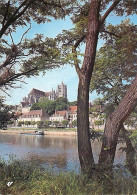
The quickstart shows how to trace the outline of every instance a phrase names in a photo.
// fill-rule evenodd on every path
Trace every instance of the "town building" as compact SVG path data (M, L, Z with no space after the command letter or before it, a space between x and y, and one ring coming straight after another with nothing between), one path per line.
M32 121L36 122L41 121L45 121L49 119L49 115L41 109L42 110L33 110L26 113L24 113L20 116L19 117L17 121L17 123L22 122L28 121L32 122Z
M68 111L64 110L66 111L55 111L55 113L50 117L49 118L50 121L54 122L55 121L62 122L64 120L68 120Z
M71 121L77 120L77 106L70 106L68 109L68 114L69 118L68 119L71 124L73 122Z

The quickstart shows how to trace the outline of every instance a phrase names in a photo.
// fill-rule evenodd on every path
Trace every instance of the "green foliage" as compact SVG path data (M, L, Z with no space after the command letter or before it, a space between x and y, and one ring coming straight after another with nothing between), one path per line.
M25 121L24 123L26 126L31 125L31 121Z
M38 121L37 123L37 127L40 129L42 129L46 126L44 126L44 122L42 121Z
M55 126L56 128L59 124L59 121L54 121L53 123Z
M69 106L77 106L77 101L72 101L74 102L69 102Z
M27 24L31 22L32 19L39 24L42 23L51 21L51 19L52 17L56 19L59 18L63 18L65 15L65 10L67 14L70 11L68 10L70 6L68 2L69 1L62 1L61 4L58 0L54 0L51 4L48 0L46 3L43 1L35 0L31 0L25 1L27 0L21 0L20 2L17 0L10 0L10 2L6 1L0 0L0 21L3 25L1 27L0 31L0 35L6 34L6 36L9 31L15 31L18 26L27 26ZM73 3L73 1L70 2ZM61 10L64 9L64 11Z
M26 123L23 121L19 121L18 124L19 128L20 127L24 124Z
M41 23L50 22L53 18L56 19L63 18L72 11L70 8L73 9L73 5L77 5L76 4L75 0L67 1L62 0L61 2L57 0L52 1L52 4L50 1L28 0L20 0L22 1L14 0L6 1L0 0L0 24L1 22L0 31L0 38L4 37L0 41L0 56L2 60L0 67L1 72L0 79L0 87L5 90L11 87L15 87L16 81L22 80L22 77L25 76L29 77L31 76L38 75L41 70L44 74L46 70L55 68L61 65L60 57L60 50L56 41L51 38L45 38L41 35L37 35L30 40L24 39L24 36L28 31L31 27L31 22L35 22L39 24ZM17 41L14 41L18 27L22 27L29 26L27 30L23 32L18 43L14 43ZM11 38L10 42L9 40L10 36ZM13 31L15 34L14 36Z
M45 121L44 125L45 127L46 128L47 128L53 123L50 121Z
M129 195L130 194L136 194L137 192L136 186L137 184L136 178L128 175L128 173L123 171L122 169L118 169L114 171L114 176L115 177L111 178L109 172L103 175L102 173L95 174L91 179L87 178L86 175L78 174L72 173L74 172L57 173L50 170L45 170L38 165L31 162L25 161L13 160L13 156L8 163L2 160L0 162L0 194L18 194L22 195L33 194L48 194L46 195L55 194L60 194L64 195L71 194L94 194L98 195L103 194L121 194L119 195L125 194ZM13 182L9 187L7 186L8 182Z
M56 99L55 102L55 109L56 111L63 110L67 110L68 104L68 100L66 98L60 97Z
M48 127L51 125L51 121L38 121L37 123L37 127L40 129L50 128Z
M68 104L69 104L67 99L62 97L58 98L54 101L49 100L46 98L44 97L42 97L40 98L38 103L34 103L31 108L31 110L38 110L42 109L50 115L54 114L55 110L66 110L68 106Z
M52 115L55 111L55 102L47 99L48 98L43 97L41 98L40 98L38 103L34 103L31 108L31 110L38 110L42 109L47 113L50 115Z
M95 125L99 125L97 126L102 125L104 124L104 120L96 120L95 123Z
M31 121L31 125L33 126L37 123L35 121Z
M73 128L74 127L78 126L77 125L77 120L76 120L72 121Z
M100 49L97 54L96 59L95 66L90 87L91 92L95 91L99 94L103 94L103 98L102 101L104 105L105 111L108 115L113 111L123 97L128 88L135 76L137 72L136 57L136 51L137 37L135 27L129 20L125 20L120 24L115 26L111 25L108 25L107 30L107 31L112 32L117 35L115 36L110 34L102 35L105 36L106 42L104 46L100 48Z
M11 109L10 106L4 104L4 101L1 97L0 100L0 127L8 126L7 125L7 123L11 120L12 116L12 112L11 114L10 110Z
M118 25L114 27L112 25L108 27L108 31L114 30L112 31L117 34L118 37L108 36L107 39L106 44L102 47L101 48L97 54L96 59L95 68L93 74L91 85L91 91L96 90L97 93L105 95L109 99L114 101L116 96L118 102L118 100L122 98L127 88L128 84L130 84L136 74L136 49L135 45L137 44L137 38L135 28L135 26L128 21L127 20Z
M38 103L34 103L31 107L30 111L31 110L40 110L41 108Z
M133 131L130 137L133 143L135 149L137 150L137 129Z
M0 193L3 194L10 194L11 191L18 191L19 195L20 193L19 194L20 189L22 191L27 183L29 182L30 184L33 180L33 177L37 177L36 178L40 176L41 172L40 168L36 165L28 162L24 160L25 161L18 161L13 159L13 156L10 156L10 161L9 159L8 163L1 159L0 160ZM11 186L8 187L8 182L10 182L12 183Z
M68 120L64 120L61 122L66 128L69 122L68 121Z
M137 122L136 124L137 118L137 106L136 106L132 113L130 115L126 120L124 123L125 124L128 126L133 127L136 129L137 129Z

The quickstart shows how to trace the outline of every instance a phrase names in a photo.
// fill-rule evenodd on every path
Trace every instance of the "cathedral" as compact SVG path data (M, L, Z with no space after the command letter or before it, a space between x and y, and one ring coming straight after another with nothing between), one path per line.
M20 107L32 106L32 104L37 103L41 97L45 97L49 100L53 101L58 98L61 97L67 98L67 87L62 81L61 85L58 85L56 91L52 89L52 91L48 92L44 92L40 90L33 88L29 94L28 93L28 97L24 97L22 102L21 103L22 106ZM26 106L23 106L24 105Z

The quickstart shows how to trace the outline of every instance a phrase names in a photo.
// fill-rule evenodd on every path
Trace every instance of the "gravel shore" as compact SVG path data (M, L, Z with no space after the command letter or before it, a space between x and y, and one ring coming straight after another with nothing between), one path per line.
M67 130L63 129L65 130L44 130L44 135L48 135L51 136L49 135L54 136L66 136L66 135L70 136L74 135L75 136L77 135L77 131L75 130ZM8 130L4 130L0 129L0 133L9 134L13 134L28 133L33 133L37 130L25 130L19 129L15 130L17 129L12 130L12 129L10 130L6 129Z

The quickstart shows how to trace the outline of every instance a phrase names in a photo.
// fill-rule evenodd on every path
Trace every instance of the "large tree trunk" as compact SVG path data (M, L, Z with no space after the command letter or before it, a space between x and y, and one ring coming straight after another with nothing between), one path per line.
M78 136L78 150L81 168L83 172L90 174L90 172L94 164L94 163L91 146L89 132L89 87L95 59L97 43L98 39L99 29L99 17L100 1L92 0L91 0L91 4L89 14L88 33L87 32L86 42L86 46L83 64L80 70L76 67L79 77L78 97L78 101L77 126Z
M103 141L101 151L99 158L99 164L104 166L112 166L114 160L117 143L119 132L121 127L123 123L127 118L135 107L137 103L137 74L136 76L130 87L127 92L125 96L119 104L119 105L114 111L107 119L106 123L103 137Z
M84 173L90 173L92 169L94 162L91 146L90 140L89 127L89 92L88 87L89 89L88 83L84 83L84 82L81 78L79 82L78 95L78 114L77 112L78 118L77 124L78 130L78 149L79 157L81 168Z
M106 11L102 17L101 19L99 14L100 10L101 0L91 0L88 19L88 30L86 38L86 45L84 57L84 60L81 68L79 67L77 57L76 49L80 42L80 39L74 46L74 50L73 48L74 54L74 58L76 70L78 74L79 78L78 97L78 110L77 121L78 140L78 148L79 156L81 167L84 172L89 172L94 163L91 146L89 134L89 87L93 70L94 66L95 58L96 54L96 50L99 32L101 26L104 22L106 18L109 14L120 1L121 0L118 0L114 1L107 11Z

